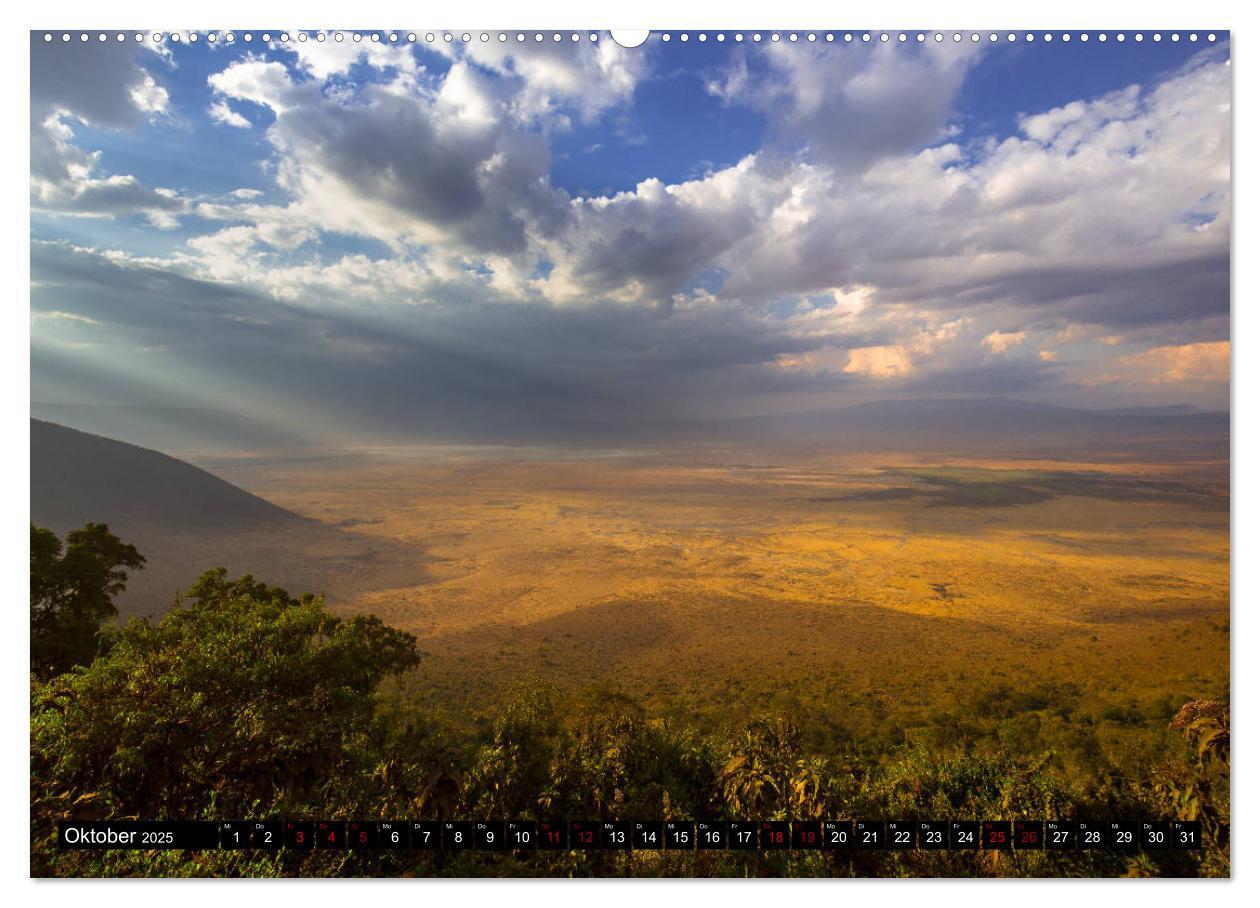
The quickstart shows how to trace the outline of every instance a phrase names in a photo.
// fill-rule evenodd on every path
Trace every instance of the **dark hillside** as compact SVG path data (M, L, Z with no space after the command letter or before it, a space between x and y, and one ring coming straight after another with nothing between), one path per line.
M161 613L173 603L176 591L186 589L204 570L223 565L234 575L252 573L295 592L324 592L335 602L365 589L416 583L423 579L425 558L418 548L370 538L294 514L186 462L152 450L31 419L31 521L61 534L90 522L104 523L124 541L134 544L148 561L144 570L134 574L117 604L123 615Z
M151 450L34 419L31 420L31 496L32 520L38 524L58 529L80 526L89 521L123 524L141 523L171 528L234 529L306 522L301 518L190 464Z

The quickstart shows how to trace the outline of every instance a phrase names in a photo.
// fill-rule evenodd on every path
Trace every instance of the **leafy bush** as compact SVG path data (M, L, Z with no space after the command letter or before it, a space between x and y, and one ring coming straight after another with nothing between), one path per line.
M45 681L33 680L31 694L32 802L37 838L51 834L51 820L128 817L180 819L296 813L329 809L328 795L352 779L366 785L370 759L362 752L375 715L373 692L381 678L416 665L415 639L372 618L338 619L313 597L291 598L282 590L254 583L250 577L230 582L222 569L205 574L189 592L189 600L154 624L136 619L114 634L111 649L88 665Z

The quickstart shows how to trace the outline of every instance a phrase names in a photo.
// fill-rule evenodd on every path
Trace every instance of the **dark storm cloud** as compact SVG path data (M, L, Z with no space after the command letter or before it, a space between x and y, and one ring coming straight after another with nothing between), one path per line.
M604 306L566 312L544 304L453 303L417 306L404 318L310 310L252 292L177 274L140 262L121 262L66 245L38 243L32 249L33 311L73 316L74 341L99 338L137 364L150 359L156 372L172 360L229 381L253 383L267 399L316 402L344 413L344 421L328 428L385 433L431 429L517 433L531 426L538 431L675 412L680 405L700 409L730 393L763 389L794 390L845 381L816 376L761 377L750 371L785 351L803 351L815 343L762 324L757 313L691 309L668 315L644 308ZM56 344L36 345L38 368L48 375L56 373ZM171 374L162 386L174 399L198 389L181 387L179 375ZM76 376L64 372L59 382L73 385Z
M1198 257L1144 264L1114 263L1084 263L1035 268L1006 274L989 281L941 286L933 289L933 296L944 308L957 307L960 311L979 303L1002 303L1051 311L1059 318L1117 329L1150 328L1159 324L1213 319L1228 315L1230 308L1229 251L1208 250ZM887 293L887 301L920 302L924 298L919 287L900 293L894 288Z

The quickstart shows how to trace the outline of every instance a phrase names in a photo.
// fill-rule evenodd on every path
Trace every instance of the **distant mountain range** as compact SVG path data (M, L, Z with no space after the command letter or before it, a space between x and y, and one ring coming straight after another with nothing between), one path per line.
M539 414L537 419L512 422L473 418L429 424L417 414L417 425L402 420L376 437L337 438L315 425L307 438L233 413L209 409L144 406L90 406L32 403L32 416L84 431L171 453L210 467L246 455L284 461L359 444L457 443L594 445L684 442L740 442L797 445L823 444L842 450L890 450L898 447L945 452L1040 447L1043 454L1067 449L1136 448L1182 452L1187 446L1219 452L1228 447L1230 414L1183 406L1143 407L1090 410L999 397L885 400L838 408L725 418L666 419L634 422L578 419L562 413Z
M1018 452L1022 456L1061 454L1067 451L1121 450L1219 457L1228 455L1230 414L1184 407L1165 407L1088 410L996 397L985 398L884 400L831 409L705 420L677 420L638 424L630 432L639 441L738 442L797 447L822 445L837 451L912 451L928 453Z
M1229 414L1196 410L1188 407L1166 407L1087 410L999 397L982 398L889 400L857 404L843 408L732 419L702 424L721 435L728 431L737 434L763 432L778 435L860 432L935 434L945 438L970 433L1001 436L1065 431L1116 434L1156 431L1229 430Z

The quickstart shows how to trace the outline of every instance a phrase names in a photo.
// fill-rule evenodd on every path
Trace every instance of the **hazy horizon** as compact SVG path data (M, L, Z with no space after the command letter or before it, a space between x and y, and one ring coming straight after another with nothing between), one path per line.
M838 450L939 453L980 447L1053 456L1090 447L1090 440L1141 455L1215 457L1228 446L1230 413L1180 405L1096 409L1070 408L989 395L982 398L921 398L869 401L836 408L762 413L736 417L644 421L640 423L575 423L537 428L447 424L428 431L336 436L311 426L305 434L287 433L227 411L118 405L98 407L35 401L31 406L31 418L186 458L205 467L243 459L282 460L362 458L405 461L419 457L606 457L708 444L745 444L774 449L827 444Z

